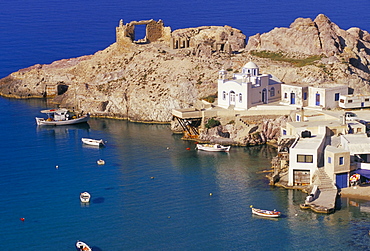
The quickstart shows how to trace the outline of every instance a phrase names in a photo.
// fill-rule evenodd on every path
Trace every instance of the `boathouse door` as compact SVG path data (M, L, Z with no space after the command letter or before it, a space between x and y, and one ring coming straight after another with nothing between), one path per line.
M297 186L301 186L310 185L310 171L308 170L294 170L293 175L294 181L294 185Z
M343 173L341 174L336 174L336 185L340 190L340 188L344 188L348 187L348 177L347 173Z
M295 104L295 93L291 93L290 96L290 104Z

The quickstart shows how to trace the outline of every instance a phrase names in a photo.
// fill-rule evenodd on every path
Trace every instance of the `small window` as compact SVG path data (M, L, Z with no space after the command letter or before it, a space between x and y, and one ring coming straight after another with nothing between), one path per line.
M287 132L284 128L283 131L283 135L287 135Z
M242 93L240 93L239 96L239 102L242 103Z
M297 162L302 163L313 163L313 155L302 155L298 154L297 157Z
M369 98L365 98L365 102L368 102L369 100Z
M331 157L328 157L328 162L330 165L331 161Z
M227 92L223 91L223 96L222 94L223 100L226 100L226 93Z
M303 95L303 99L306 100L307 100L307 92L304 92Z
M284 93L284 97L286 100L287 96L287 93Z
M354 101L352 100L348 100L348 103L352 103Z
M273 86L270 91L270 97L274 97L275 95L275 89Z
M343 165L344 163L344 157L339 157L339 165Z
M340 99L340 103L344 103L345 102L344 99Z
M338 101L339 99L340 93L335 93L335 101Z

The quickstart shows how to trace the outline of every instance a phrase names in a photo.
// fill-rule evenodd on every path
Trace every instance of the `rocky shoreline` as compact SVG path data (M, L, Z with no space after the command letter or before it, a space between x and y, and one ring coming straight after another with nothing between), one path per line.
M116 29L117 41L105 49L97 52L93 55L61 60L45 65L37 64L13 73L0 80L0 95L11 98L47 98L49 102L58 106L87 112L96 117L105 117L145 123L172 123L172 109L197 108L199 100L206 100L217 106L217 78L219 70L224 69L230 73L237 72L246 62L253 61L259 66L262 72L269 72L285 83L306 84L346 84L351 89L363 93L370 93L370 33L359 28L341 29L322 13L313 20L309 18L298 18L287 28L276 28L264 34L257 34L248 38L239 30L228 26L205 26L175 30L164 26L162 21L157 22L150 20L141 22L152 27L153 33L147 34L146 41L130 41L130 30L135 23L125 24L121 21ZM251 121L252 117L228 119L216 118L222 123L219 127L201 131L200 140L210 141L225 138L239 145L254 145L272 143L279 137L278 128L282 120L277 115L274 119L255 118Z

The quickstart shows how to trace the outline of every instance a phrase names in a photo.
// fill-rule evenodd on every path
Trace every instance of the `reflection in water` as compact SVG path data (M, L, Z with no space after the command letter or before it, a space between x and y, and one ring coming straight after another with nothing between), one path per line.
M66 138L71 131L84 131L88 132L90 128L90 125L87 123L82 123L80 124L73 125L53 126L36 126L36 129L37 133L42 133L44 132L52 134L55 138Z

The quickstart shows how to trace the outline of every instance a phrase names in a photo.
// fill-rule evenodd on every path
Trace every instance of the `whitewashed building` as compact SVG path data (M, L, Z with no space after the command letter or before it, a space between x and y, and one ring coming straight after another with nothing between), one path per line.
M339 101L341 96L348 94L348 86L344 85L334 85L332 84L316 86L307 86L296 84L281 84L281 99L280 104L293 106L298 107L309 107L323 109L330 109L339 107Z
M248 109L254 106L280 101L281 89L281 81L275 77L269 74L259 74L259 68L254 62L249 62L242 67L241 73L235 73L232 78L228 79L226 70L219 71L218 88L218 106L225 108L232 108L236 110L243 110Z
M313 176L317 168L324 165L324 149L327 144L327 137L330 133L327 127L319 127L318 134L307 137L300 137L296 138L296 142L290 146L289 151L289 160L288 183L289 186L301 186L308 185L312 184Z

